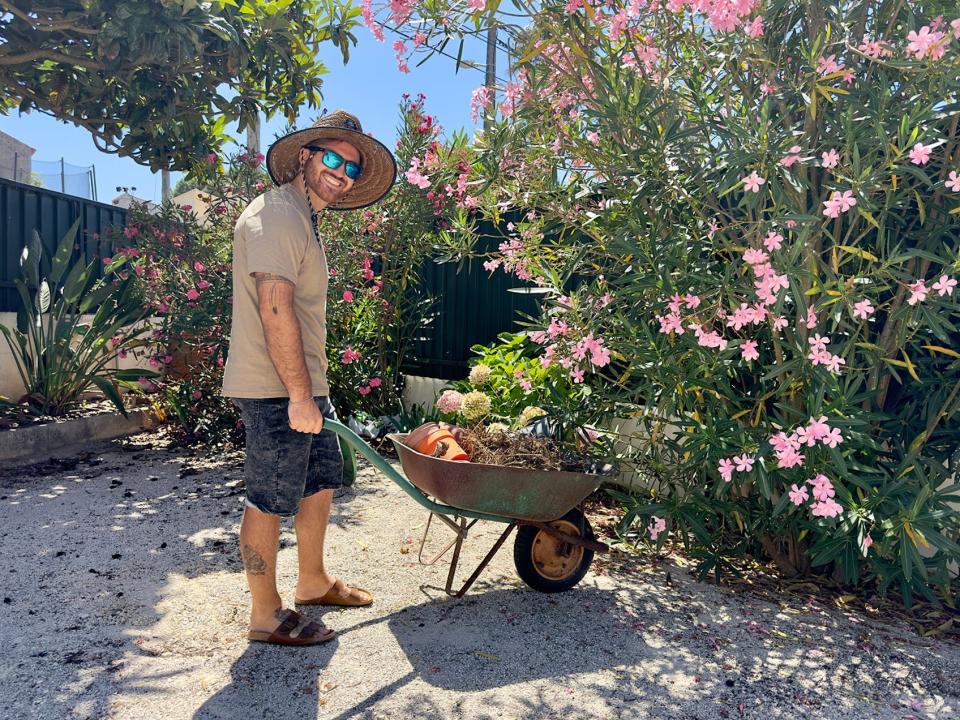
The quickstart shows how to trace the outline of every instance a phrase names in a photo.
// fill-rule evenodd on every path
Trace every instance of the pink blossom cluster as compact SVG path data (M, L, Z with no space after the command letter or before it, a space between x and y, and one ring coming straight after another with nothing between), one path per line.
M541 367L546 368L557 365L567 370L575 384L582 383L586 373L607 366L611 359L611 352L602 337L595 337L592 331L578 338L576 331L564 318L568 308L573 307L573 301L567 297L561 297L558 301L557 315L552 318L547 330L531 332L529 337L534 342L545 347L539 360ZM612 300L612 296L607 293L602 297L594 300L587 299L585 306L596 308L602 308Z
M477 123L481 113L485 111L489 108L492 101L490 94L490 89L486 86L481 86L472 91L471 97L471 116L472 122Z
M928 288L924 280L920 279L908 285L910 295L907 299L907 303L912 306L925 301L931 289L935 290L939 296L951 296L957 285L957 280L947 275L942 275L932 284L932 288Z
M341 362L344 364L350 364L361 359L362 355L350 346L347 346L342 353Z
M906 52L908 56L912 56L919 60L927 59L938 60L944 57L946 46L949 42L949 37L932 25L925 25L917 31L909 31L907 37L908 44ZM940 27L940 20L935 25Z
M814 502L811 506L811 514L815 517L822 517L829 518L838 517L843 513L843 508L835 499L836 492L831 480L822 474L818 474L806 481L811 486ZM810 498L806 484L798 485L792 484L788 496L795 506L800 506Z
M817 334L812 337L808 338L809 349L808 358L814 366L821 365L825 367L828 371L834 374L839 374L841 367L846 364L845 359L828 351L825 346L830 343L830 339Z
M420 171L420 158L413 157L411 161L411 167L403 174L408 182L422 189L426 189L430 187L430 179Z
M841 192L835 190L827 201L823 201L824 208L823 213L826 217L837 218L844 213L857 204L857 200L853 196L852 191L847 191Z
M747 473L752 471L755 460L753 457L744 453L740 455L729 458L720 459L717 469L722 479L726 482L731 482L734 471Z
M789 434L781 431L769 438L769 443L773 446L778 462L778 467L785 469L802 466L805 462L806 456L800 452L802 447L813 447L819 444L832 448L843 442L842 433L839 428L832 428L828 425L826 416L822 416L816 419L811 417L807 425L798 427Z
M886 57L892 56L893 51L888 42L881 40L874 40L869 36L865 35L857 49L866 56L872 59L880 59Z
M367 379L365 383L362 383L358 389L359 395L365 396L371 393L371 391L380 387L382 383L381 377L372 377Z

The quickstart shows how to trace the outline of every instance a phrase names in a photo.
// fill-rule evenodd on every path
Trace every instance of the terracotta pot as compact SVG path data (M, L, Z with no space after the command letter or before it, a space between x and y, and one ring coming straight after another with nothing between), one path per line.
M454 461L469 461L469 456L457 442L453 435L449 430L442 428L436 423L427 423L415 429L407 435L405 442L407 446L422 454Z

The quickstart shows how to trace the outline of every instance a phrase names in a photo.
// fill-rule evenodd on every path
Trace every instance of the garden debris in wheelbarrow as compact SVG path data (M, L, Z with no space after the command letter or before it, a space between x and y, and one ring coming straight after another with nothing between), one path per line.
M483 464L536 470L580 472L594 474L612 474L614 470L612 466L595 457L566 450L553 439L524 433L490 430L482 425L472 429L462 429L460 433L455 433L458 441L469 455L471 462Z

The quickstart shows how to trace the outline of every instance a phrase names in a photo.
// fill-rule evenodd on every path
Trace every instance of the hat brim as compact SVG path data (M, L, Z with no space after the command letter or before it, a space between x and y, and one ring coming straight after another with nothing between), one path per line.
M387 194L394 184L397 174L397 166L393 155L383 143L363 133L343 128L327 127L313 127L288 134L274 142L268 150L266 158L267 169L274 183L279 186L291 181L300 173L299 151L302 147L320 140L334 140L345 141L356 147L361 156L362 174L344 198L334 203L329 204L326 208L338 210L350 210L366 207L377 202Z

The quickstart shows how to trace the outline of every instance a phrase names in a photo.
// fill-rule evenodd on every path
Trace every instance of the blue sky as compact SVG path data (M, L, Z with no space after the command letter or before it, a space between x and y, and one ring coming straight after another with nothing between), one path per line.
M427 94L426 111L434 116L448 133L460 128L473 129L469 108L471 92L483 82L483 72L463 66L455 73L455 60L436 55L418 68L412 60L409 74L400 73L397 69L390 35L384 43L377 42L365 27L358 27L355 33L359 41L358 47L352 49L349 63L344 66L336 49L326 46L324 58L329 70L323 84L324 106L330 110L342 107L360 117L363 127L391 147L395 141L400 99L403 92ZM96 165L98 200L108 203L116 194L116 186L136 187L136 196L159 202L161 194L161 177L129 159L98 151L87 131L38 113L18 116L15 112L7 116L0 115L0 130L37 149L34 159L42 161L59 161L61 157L68 163L81 166ZM286 124L284 118L276 117L262 125L261 142L265 149ZM483 61L483 46L477 42L467 45L463 57ZM304 108L299 125L308 125L320 112ZM174 184L181 174L173 173ZM457 48L452 41L447 47Z

